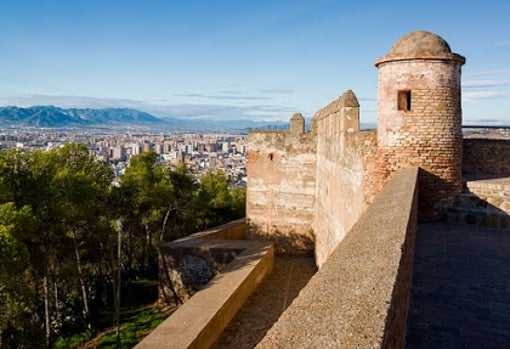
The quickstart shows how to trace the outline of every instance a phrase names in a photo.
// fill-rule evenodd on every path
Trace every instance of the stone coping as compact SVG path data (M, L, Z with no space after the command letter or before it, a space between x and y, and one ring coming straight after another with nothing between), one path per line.
M417 222L418 167L398 171L365 212L328 259L260 342L256 348L403 348L405 340L407 312L409 301L415 235Z
M479 175L479 178L473 177L468 177L465 181L465 186L469 189L488 189L500 191L510 191L510 177L506 176L493 176L493 178L484 178Z
M187 237L182 238L174 241L169 244L180 243L193 240L197 241L196 238L219 239L245 239L247 235L247 230L246 221L245 217L237 220L229 222L220 226L211 228L204 231L195 233Z
M142 349L155 348L159 349L168 348L207 348L211 347L254 289L272 269L274 257L274 249L272 244L263 241L243 240L230 240L226 238L241 238L245 236L246 225L244 219L229 223L223 226L198 233L171 243L182 247L189 247L232 249L242 250L240 254L231 262L202 289L181 306L168 318L139 343L135 348Z

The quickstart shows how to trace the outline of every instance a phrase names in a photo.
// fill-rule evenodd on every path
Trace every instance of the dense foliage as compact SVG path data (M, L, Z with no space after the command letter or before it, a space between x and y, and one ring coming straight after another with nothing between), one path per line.
M113 173L110 167L90 156L85 145L69 144L61 148L49 151L23 152L13 150L0 153L0 348L48 348L59 338L82 332L94 333L98 328L97 313L114 307L117 276L120 271L123 293L134 282L142 278L156 279L157 246L161 243L243 216L245 197L243 188L228 188L226 179L221 172L207 173L195 181L190 169L183 164L174 170L157 163L157 153L147 152L132 158L129 166L117 185L113 185ZM120 260L117 258L120 240Z

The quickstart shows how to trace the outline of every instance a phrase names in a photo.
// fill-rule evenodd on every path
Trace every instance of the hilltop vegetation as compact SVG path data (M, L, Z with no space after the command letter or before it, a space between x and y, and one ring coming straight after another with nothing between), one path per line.
M172 171L165 166L156 164L157 155L153 152L143 153L134 158L117 186L112 186L113 174L111 168L91 157L84 145L69 144L61 148L50 151L22 152L16 151L0 152L0 348L20 347L41 348L51 347L58 339L85 332L91 336L102 326L98 314L107 310L113 312L116 301L117 277L120 271L122 283L123 301L133 293L133 285L142 279L157 280L157 247L160 243L184 236L193 232L243 216L245 197L243 188L228 188L226 178L220 173L207 173L198 181L193 180L191 169L183 165ZM116 256L120 242L120 259Z

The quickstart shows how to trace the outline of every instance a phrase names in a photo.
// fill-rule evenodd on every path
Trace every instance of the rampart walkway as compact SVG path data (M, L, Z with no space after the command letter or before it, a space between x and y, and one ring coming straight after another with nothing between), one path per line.
M214 349L249 349L255 347L278 318L294 299L316 271L314 258L305 256L276 256L273 270L257 288L224 331Z
M510 233L476 227L431 223L420 225L417 233L408 326L407 348L510 348Z

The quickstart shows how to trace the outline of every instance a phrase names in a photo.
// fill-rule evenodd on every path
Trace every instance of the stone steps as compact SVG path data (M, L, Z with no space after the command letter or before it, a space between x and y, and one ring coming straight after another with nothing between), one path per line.
M467 208L472 209L480 209L489 212L496 212L498 213L502 211L510 215L510 196L506 197L501 195L478 195L474 193L470 192L463 192L455 198L455 207Z
M481 226L493 229L504 230L510 231L510 219L509 215L505 213L483 208L473 208L452 206L452 207L445 208L441 211L443 220L453 224Z
M485 179L464 180L464 190L455 199L454 206L440 208L441 218L450 223L456 224L481 226L494 229L505 230L510 230L510 178L491 178Z
M464 182L464 192L460 195L467 194L474 195L487 204L486 206L490 208L496 208L510 214L510 180L507 178L494 178L496 179L473 180Z

